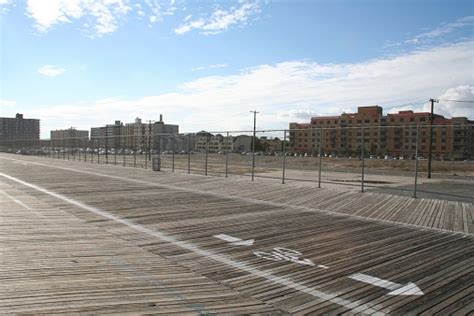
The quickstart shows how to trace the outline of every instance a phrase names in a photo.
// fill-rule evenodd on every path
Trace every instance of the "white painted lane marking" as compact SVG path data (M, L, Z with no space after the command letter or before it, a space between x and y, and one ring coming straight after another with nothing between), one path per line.
M392 291L387 295L424 295L423 291L415 284L411 282L404 285L396 283L386 280L368 275L360 273L356 273L348 277L354 280L362 282L387 289Z
M239 238L224 234L220 234L212 236L221 240L226 241L236 246L252 246L254 242L254 239L243 240Z
M278 276L265 271L260 270L251 266L246 263L235 261L222 254L217 254L211 251L202 249L189 242L179 240L157 230L152 230L124 219L122 219L108 212L83 203L35 185L5 174L0 172L0 176L11 180L76 206L93 213L117 222L141 232L158 238L200 255L225 264L237 269L268 280L273 283L282 285L305 293L317 298L328 301L352 310L355 313L361 313L373 315L385 315L385 313L379 311L381 307L365 304L359 301L352 302L338 297L334 294L329 294L293 281L287 278Z
M50 220L44 215L36 209L29 206L13 196L2 190L0 193L1 193L14 202L21 206L27 210L31 211L31 212L44 220L49 223L50 223Z
M286 261L305 265L314 266L316 265L309 259L302 258L302 253L295 250L285 248L281 247L276 247L270 253L261 251L255 251L253 254L261 258L273 261Z
M19 205L23 207L28 210L32 210L34 209L25 204L19 200L2 190L0 193L1 193Z

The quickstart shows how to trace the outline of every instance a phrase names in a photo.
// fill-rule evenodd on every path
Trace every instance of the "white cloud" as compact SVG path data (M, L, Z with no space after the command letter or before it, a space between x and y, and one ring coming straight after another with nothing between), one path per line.
M444 115L448 117L456 117L460 116L469 117L474 120L474 102L465 102L468 101L474 101L474 85L460 85L453 88L448 89L442 94L438 98L440 103L435 103L435 112ZM430 105L426 104L424 108L426 111L430 111ZM464 102L458 102L460 101L466 101Z
M12 107L16 106L16 101L3 99L0 99L0 107Z
M16 4L11 2L11 0L0 0L0 14L4 14L7 13L12 5L15 6Z
M156 23L154 22L162 21L164 16L172 16L178 8L175 0L164 1L162 0L145 0L145 2L148 6L151 12L151 13L148 18L151 23Z
M211 130L247 130L252 128L252 118L248 111L256 108L260 112L258 119L258 128L286 128L291 121L308 122L310 116L325 115L336 115L357 110L357 106L379 104L392 113L396 108L414 108L406 104L414 104L416 110L423 109L420 101L438 97L442 99L472 99L472 65L474 42L470 41L431 49L417 51L396 57L349 64L320 64L309 61L291 61L270 65L260 65L229 76L207 76L181 85L176 91L159 95L130 100L124 99L109 99L86 104L75 104L37 109L36 115L47 121L56 121L67 125L82 126L75 122L80 118L84 127L108 123L118 119L128 122L139 116L145 119L156 119L161 112L165 115L165 121L179 124L184 131ZM474 107L471 103L459 104L441 102L436 105L436 112L449 116L460 115L474 118Z
M45 76L51 77L55 77L61 75L65 72L66 72L66 69L62 68L52 65L44 65L37 70L38 72L39 73Z
M185 23L175 29L175 33L180 34L180 35L188 32L194 29L200 30L202 34L210 35L219 33L226 30L233 25L246 25L250 17L260 12L260 7L258 2L245 2L238 8L233 7L228 10L216 9L212 14L210 18L206 19L200 18L192 21L190 20L191 16L188 15L184 20Z
M207 66L201 66L192 68L191 71L199 71L207 69L211 69L224 68L228 67L228 64L222 63L218 64L214 64Z
M16 107L17 103L16 101L4 99L0 99L0 115L3 116L8 116L12 114L10 113L14 111L13 109Z
M147 16L149 22L154 23L163 20L163 17L173 15L178 8L175 0L145 0L143 4L138 3L132 4L130 0L50 0L46 1L42 0L28 0L26 12L27 16L34 20L36 29L43 33L49 31L53 26L66 23L71 23L75 20L85 19L87 23L82 23L83 29L84 27L91 37L100 37L106 34L116 31L122 23L131 12L135 12L137 17L140 18Z
M133 12L135 18L140 19L147 18L150 25L161 21L168 16L172 16L178 11L187 11L182 2L177 0L145 0L138 2L130 0L27 0L26 7L26 15L35 22L35 28L42 33L50 31L53 27L63 24L68 24L80 21L81 28L91 37L99 37L116 31ZM192 20L192 15L188 14L184 19L183 24L174 31L180 35L195 29L200 29L202 34L215 34L223 31L233 25L243 25L247 24L251 16L257 14L260 10L258 2L245 2L239 1L239 7L232 7L227 10L215 9L209 18L205 19L201 18ZM9 3L9 0L0 0L0 5Z
M93 34L99 37L105 34L115 31L118 27L120 19L124 17L132 9L128 4L128 0L50 0L46 1L40 0L28 0L27 5L27 16L35 20L37 29L41 32L45 32L55 25L63 23L71 23L72 20L76 20L85 17L95 21L92 24L94 29Z
M471 31L474 25L474 16L465 16L467 17L460 18L453 22L440 24L440 26L428 32L423 33L418 35L411 39L405 42L410 43L416 44L422 41L440 37L451 33L463 28L470 27Z

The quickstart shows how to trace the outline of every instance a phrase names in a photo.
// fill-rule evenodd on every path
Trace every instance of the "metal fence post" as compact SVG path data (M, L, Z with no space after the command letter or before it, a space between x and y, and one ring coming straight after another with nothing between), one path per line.
M125 136L124 135L124 139L123 141L121 140L122 143L121 146L122 151L123 155L123 167L127 166L126 165L126 155L125 142L126 144L125 140Z
M227 130L226 145L226 152L225 169L225 176L227 179L228 175L228 163L229 147L229 133Z
M419 145L419 125L417 125L416 132L416 143L415 162L415 174L414 185L414 189L413 198L417 198L417 188L418 170L418 163Z
M254 128L252 143L252 160L251 177L251 181L254 181L255 157L255 150L256 140L256 136L255 125Z
M176 136L177 135L173 134L173 138L172 155L172 171L174 174L175 170L175 159L176 143Z
M117 165L117 141L115 137L113 138L114 142L114 165Z
M362 148L361 152L362 160L362 165L361 183L361 192L364 192L364 185L365 161L365 135L364 126L362 126Z
M318 166L319 170L318 175L318 188L321 188L321 182L322 164L322 148L323 144L322 143L323 139L322 128L319 128L319 154L318 152L319 158L319 162Z
M145 163L144 168L147 169L148 160L149 148L148 149L147 151L145 148ZM148 141L146 136L145 139L145 141L148 145L149 146L149 139Z
M287 131L285 128L284 133L284 135L282 147L283 157L282 174L282 184L285 184L285 180L286 162L286 143L287 135Z
M190 154L191 148L191 134L188 134L188 168L187 173L190 174L191 158L191 152Z
M136 139L134 142L134 157L133 162L134 160L133 165L135 169L136 167L136 154L137 150L136 143Z
M109 158L108 155L109 151L108 136L106 136L105 154L106 158L106 163L107 165L109 161L108 158Z
M210 139L209 135L206 135L206 141L205 158L205 175L208 175L208 160L209 144L209 139Z
M97 163L100 164L100 141L98 137L97 142Z

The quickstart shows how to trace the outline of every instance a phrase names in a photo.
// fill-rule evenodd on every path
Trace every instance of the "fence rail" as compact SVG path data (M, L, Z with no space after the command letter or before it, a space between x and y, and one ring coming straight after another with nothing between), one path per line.
M152 158L160 157L162 170L223 176L236 175L253 178L278 179L284 184L288 181L301 181L315 184L319 188L323 186L335 186L358 187L361 192L368 190L393 192L418 197L420 192L452 199L474 202L468 191L458 190L455 186L445 187L439 184L441 179L446 182L474 181L474 127L469 125L440 125L432 126L411 125L407 126L372 126L329 128L316 128L273 130L257 130L255 138L245 134L250 131L231 131L220 133L203 132L194 133L138 135L115 135L86 138L74 137L47 139L30 139L0 140L0 151L18 154L33 155L89 163L102 163L150 169ZM431 130L434 134L432 143L434 181L427 182L423 174L428 172L427 155L429 151L429 141Z

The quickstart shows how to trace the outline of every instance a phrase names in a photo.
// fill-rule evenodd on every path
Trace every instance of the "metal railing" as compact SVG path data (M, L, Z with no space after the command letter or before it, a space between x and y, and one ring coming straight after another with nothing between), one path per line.
M255 147L253 151L251 131L227 131L219 133L202 132L197 133L137 135L119 135L85 138L75 137L36 140L26 139L0 141L0 150L4 152L38 156L89 163L110 164L151 169L151 158L161 157L162 170L222 176L236 175L260 178L279 179L283 185L288 181L302 181L313 183L319 188L323 186L334 186L359 187L360 191L399 191L417 197L422 192L456 198L465 198L469 201L469 194L458 194L454 192L420 189L420 174L428 172L426 162L429 145L433 146L434 162L433 166L434 178L442 178L448 181L462 179L473 180L474 168L474 127L470 125L410 125L406 126L369 126L332 128L328 127L310 127L301 129L265 130L256 130ZM426 144L432 129L434 133L433 142Z

